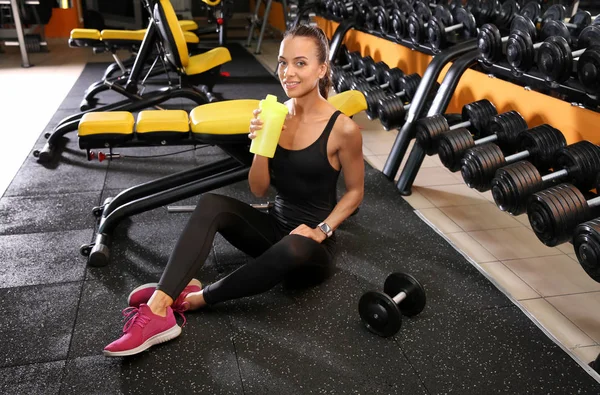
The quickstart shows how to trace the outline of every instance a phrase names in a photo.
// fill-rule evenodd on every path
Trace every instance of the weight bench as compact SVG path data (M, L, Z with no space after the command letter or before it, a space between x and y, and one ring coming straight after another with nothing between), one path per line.
M110 252L110 234L123 218L147 211L247 179L253 156L249 151L250 141L247 135L252 112L259 104L259 100L231 100L198 106L187 115L185 111L173 110L140 112L136 123L132 114L127 112L89 113L82 118L79 128L79 144L86 149L103 146L130 146L134 144L164 144L186 141L195 144L216 145L231 157L166 176L159 179L126 189L113 198L108 198L100 207L95 207L92 211L100 220L94 243L82 245L80 251L92 266L104 266L108 263ZM368 108L363 93L357 91L347 91L329 98L330 103L349 117Z
M136 59L136 57L146 34L146 29L134 30L114 30L106 29L101 31L96 29L74 29L70 31L69 46L73 48L92 48L95 54L110 52L115 62L108 66L101 80L102 81L110 79L117 71L121 72L120 77L127 76ZM196 34L190 31L182 31L190 53L195 53L200 40ZM125 60L121 60L117 55L117 50L126 50L130 52L131 56ZM157 55L147 57L146 63L150 65Z

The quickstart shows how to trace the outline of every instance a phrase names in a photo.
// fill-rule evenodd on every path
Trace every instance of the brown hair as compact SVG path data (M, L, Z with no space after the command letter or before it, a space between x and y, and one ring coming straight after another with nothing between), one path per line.
M313 39L317 48L317 54L319 62L327 64L327 70L323 78L319 79L319 91L322 97L327 99L331 83L330 72L331 72L328 60L329 56L329 42L323 30L318 27L314 27L312 26L300 24L285 32L283 38L290 37L308 37Z

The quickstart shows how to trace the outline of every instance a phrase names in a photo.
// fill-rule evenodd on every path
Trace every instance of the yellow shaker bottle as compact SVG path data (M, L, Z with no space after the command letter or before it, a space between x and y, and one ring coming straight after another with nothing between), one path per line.
M259 130L255 139L253 139L250 148L250 152L262 156L270 158L274 156L280 136L281 132L288 110L287 106L277 102L277 97L269 94L265 99L260 101L259 106L261 110L259 117L263 122L263 128Z

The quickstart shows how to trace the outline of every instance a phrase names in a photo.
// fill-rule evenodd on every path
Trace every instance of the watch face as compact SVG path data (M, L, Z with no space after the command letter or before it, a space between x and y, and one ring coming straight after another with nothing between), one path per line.
M325 223L321 224L319 226L322 231L327 234L331 231L331 228Z

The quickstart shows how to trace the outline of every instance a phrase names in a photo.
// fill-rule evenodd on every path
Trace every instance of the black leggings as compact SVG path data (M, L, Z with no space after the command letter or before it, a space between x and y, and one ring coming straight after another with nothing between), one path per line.
M280 229L271 216L233 198L208 193L201 197L183 232L177 242L157 287L175 300L204 263L210 251L217 231L232 245L255 259L239 268L224 278L205 287L203 294L205 301L210 304L258 294L267 291L284 280L295 286L313 285L323 281L331 274L333 266L333 257L325 246L309 238L298 235L290 235Z

